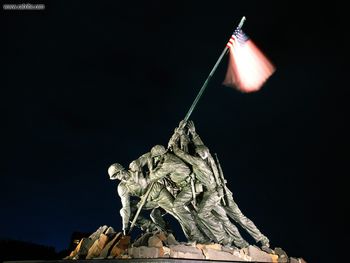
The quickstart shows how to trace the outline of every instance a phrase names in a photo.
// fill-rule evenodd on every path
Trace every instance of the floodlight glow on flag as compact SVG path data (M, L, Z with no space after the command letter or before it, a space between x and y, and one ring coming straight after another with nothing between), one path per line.
M236 29L227 44L229 51L229 60L228 67L225 79L223 85L233 87L243 92L251 92L259 90L276 69L268 59L253 42L253 41L244 34L241 29Z

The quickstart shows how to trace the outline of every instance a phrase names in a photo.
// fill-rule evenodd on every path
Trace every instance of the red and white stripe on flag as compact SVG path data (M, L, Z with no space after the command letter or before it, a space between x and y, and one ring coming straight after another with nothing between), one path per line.
M257 46L249 39L243 42L238 42L233 34L226 46L229 48L229 60L228 67L225 79L223 85L233 87L243 92L253 92L259 90L266 81L273 73L275 70L275 68L265 55L261 52Z

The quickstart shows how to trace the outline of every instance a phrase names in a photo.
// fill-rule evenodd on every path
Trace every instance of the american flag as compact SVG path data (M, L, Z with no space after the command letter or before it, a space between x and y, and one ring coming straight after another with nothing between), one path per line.
M259 49L247 35L240 29L236 29L227 44L229 51L229 60L228 67L225 79L223 85L233 87L243 92L251 92L259 90L266 81L274 72L275 68L269 60Z

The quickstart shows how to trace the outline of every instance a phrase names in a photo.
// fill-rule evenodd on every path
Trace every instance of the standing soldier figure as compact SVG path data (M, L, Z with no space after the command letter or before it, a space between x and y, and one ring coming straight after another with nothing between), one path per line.
M222 187L215 179L213 168L207 161L209 154L210 154L208 148L202 144L200 145L195 145L195 149L196 155L193 156L185 152L178 148L176 141L173 141L172 149L175 155L176 155L192 166L193 173L197 181L199 181L204 187L204 191L198 206L196 221L198 225L203 226L202 230L216 242L225 245L231 245L233 242L238 248L246 247L249 245L241 236L236 226L231 223L224 210L220 206ZM215 210L215 214L211 213Z
M252 221L243 214L234 200L232 194L232 192L228 190L225 185L226 192L225 195L226 204L223 207L229 217L237 223L251 235L257 243L260 243L263 249L269 251L269 239L264 235L260 231L255 225ZM189 131L192 137L192 141L198 148L200 145L204 145L203 142L197 133L194 125L192 121L189 121L188 124ZM211 163L214 170L218 171L214 159L208 151L208 159L209 163ZM226 182L222 182L223 185ZM218 176L215 177L218 178Z

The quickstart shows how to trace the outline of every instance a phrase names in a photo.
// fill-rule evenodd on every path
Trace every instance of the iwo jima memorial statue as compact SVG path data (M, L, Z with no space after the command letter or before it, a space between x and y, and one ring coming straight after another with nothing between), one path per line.
M289 257L281 248L270 249L269 239L256 226L253 222L242 213L226 184L226 180L217 155L210 152L197 132L194 123L189 118L211 77L225 54L229 52L229 64L224 85L233 86L244 93L258 90L276 69L245 34L240 30L246 18L243 17L202 87L184 119L180 123L169 140L167 146L155 145L149 151L130 163L127 168L118 163L112 163L108 169L109 179L120 181L117 188L122 205L120 212L122 219L122 232L117 233L112 227L102 226L87 238L83 238L74 250L64 259L140 259L151 258L163 262L197 260L227 261L236 262L244 261L263 262L305 262L302 258ZM187 242L176 241L176 235L164 219L163 214L171 215L180 225ZM255 241L256 245L250 245L241 235L236 224L246 231ZM144 232L135 240L131 241L130 234L136 225Z

